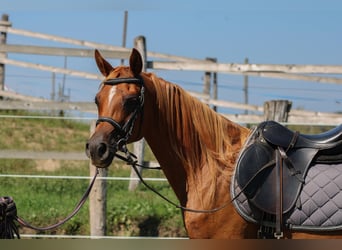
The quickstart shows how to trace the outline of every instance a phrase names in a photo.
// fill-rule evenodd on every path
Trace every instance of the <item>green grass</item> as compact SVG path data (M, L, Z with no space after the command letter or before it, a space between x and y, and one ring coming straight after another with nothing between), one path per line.
M128 181L107 181L107 235L146 236L186 236L181 216L180 211L169 204L141 185L135 192L128 192ZM18 215L36 226L44 226L55 223L65 217L72 211L87 188L89 180L42 179L22 178L6 178L0 177L0 196L12 196L17 206ZM9 118L1 117L0 149L9 149L41 151L83 151L85 142L89 136L89 128L87 124L75 122L68 120ZM89 163L85 161L52 161L12 159L0 159L0 173L5 174L69 175L82 176L89 176ZM85 235L90 234L88 200L76 216L64 225L52 232L45 232L49 234L62 234ZM108 176L123 176L128 177L130 173L130 168L119 162L114 162L109 169ZM152 182L152 186L171 199L176 201L176 197L167 182ZM146 177L165 177L160 171L145 170L142 174ZM147 146L145 160L153 160L153 156ZM34 233L36 232L21 227L20 233ZM14 112L18 115L28 115L24 112ZM1 114L13 114L13 112L2 112Z
M142 233L138 225L149 219L153 218L158 221L158 225L150 225L151 228L158 226L159 236L184 236L185 234L180 217L179 210L173 207L149 191L142 187L133 192L128 192L128 183L123 181L109 181L107 184L107 219L108 235L116 235L120 234L137 236ZM6 192L1 192L3 196L12 196L17 206L18 214L26 220L37 226L44 226L52 224L65 217L71 212L88 186L88 181L85 180L35 179L8 178L1 181L1 186L6 188ZM89 234L88 201L81 210L72 220L61 227L54 233L63 234ZM175 198L167 183L162 182L153 184L154 187L169 197L175 200Z

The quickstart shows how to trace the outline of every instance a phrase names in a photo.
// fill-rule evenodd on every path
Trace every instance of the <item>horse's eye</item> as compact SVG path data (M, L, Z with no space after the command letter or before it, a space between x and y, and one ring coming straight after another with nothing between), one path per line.
M134 111L135 107L136 109L138 105L138 98L136 97L131 97L126 99L124 105L124 109L128 112L130 112Z

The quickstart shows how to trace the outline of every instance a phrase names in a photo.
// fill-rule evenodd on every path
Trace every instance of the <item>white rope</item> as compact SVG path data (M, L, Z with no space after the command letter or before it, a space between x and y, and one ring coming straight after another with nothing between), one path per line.
M94 177L86 176L63 176L43 175L31 175L13 174L0 174L0 177L13 178L28 178L47 179L88 179L86 180L91 179ZM122 181L139 180L139 178L123 177L97 177L98 180L117 180ZM144 178L144 180L149 181L167 181L167 179L165 178Z
M0 115L0 118L10 118L27 119L47 119L64 120L93 120L97 118L93 117L71 117L53 116L40 116L22 115Z
M101 236L81 235L55 235L29 234L20 234L21 238L44 238L71 239L154 239L158 240L169 239L183 239L185 240L189 238L181 237L149 237L129 236Z

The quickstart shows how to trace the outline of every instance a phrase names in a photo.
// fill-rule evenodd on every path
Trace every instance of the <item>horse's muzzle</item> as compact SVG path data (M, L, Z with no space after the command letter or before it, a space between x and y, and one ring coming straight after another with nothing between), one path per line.
M92 138L86 143L86 147L85 150L86 154L91 160L93 165L100 168L105 168L109 166L113 160L115 154L115 150L106 142L102 141L99 142L98 140Z

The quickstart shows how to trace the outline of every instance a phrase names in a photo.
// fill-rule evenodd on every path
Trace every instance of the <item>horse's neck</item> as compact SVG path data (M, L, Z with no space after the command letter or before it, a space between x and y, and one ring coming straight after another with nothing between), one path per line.
M182 205L185 205L186 197L185 191L186 179L186 175L180 161L174 157L171 150L171 146L167 142L163 141L162 137L157 128L153 134L145 135L145 138L162 169L169 182Z
M198 171L203 164L201 155L204 152L196 151L197 145L191 145L189 150L189 144L186 152L186 148L181 154L177 149L186 147L180 136L176 136L178 131L187 128L182 128L171 126L170 121L167 117L166 111L161 111L155 99L156 95L155 90L153 86L149 86L146 96L146 111L144 115L144 136L161 166L170 183L181 202L186 200L186 195L185 193L188 186L189 178L189 172L194 171ZM227 133L234 130L239 135L233 135L237 138L231 140L232 145L228 145L229 150L235 151L228 153L234 155L239 152L241 145L245 138L248 130L241 127L228 121L224 125L227 129ZM192 161L192 167L184 163L184 157L190 156L188 154L196 154L198 162ZM190 129L189 133L198 133L195 131ZM176 110L171 111L169 110L168 112L176 113ZM215 133L215 131L210 131L211 135ZM170 127L174 129L174 131L170 131ZM177 108L173 105L170 105L175 109ZM186 109L186 107L182 107L181 108ZM230 166L230 172L232 166Z

